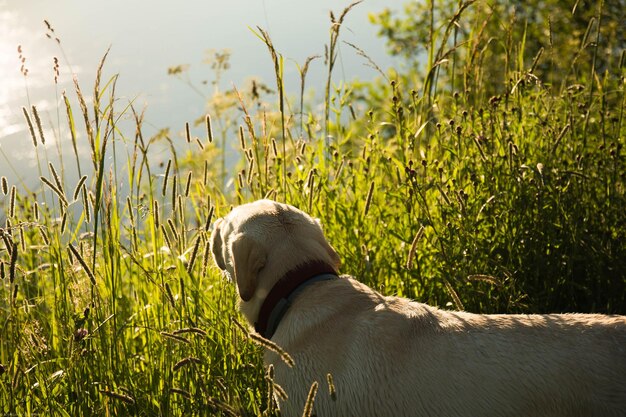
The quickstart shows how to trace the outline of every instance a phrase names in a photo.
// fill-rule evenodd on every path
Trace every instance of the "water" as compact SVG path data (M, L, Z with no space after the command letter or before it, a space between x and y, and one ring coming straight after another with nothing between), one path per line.
M176 136L182 135L185 122L195 119L206 111L206 99L180 79L167 75L167 68L181 64L189 65L188 79L206 95L210 94L211 84L214 74L204 60L211 51L230 50L230 68L221 76L221 87L243 86L250 77L256 76L270 86L274 86L273 66L266 48L250 29L259 26L269 31L276 49L285 57L285 78L288 91L295 95L299 81L296 63L302 65L308 55L324 55L324 45L328 42L330 9L337 15L351 2L334 0L237 0L223 1L189 0L182 2L167 0L136 1L112 0L105 2L70 0L0 0L0 175L8 177L10 183L30 187L36 184L40 173L35 152L21 108L36 105L41 114L47 143L37 149L40 159L53 159L60 151L64 158L74 158L69 139L52 127L66 124L60 93L64 90L73 98L72 74L76 74L86 96L91 97L97 65L107 48L111 47L102 82L119 73L116 93L121 102L133 101L137 109L146 108L145 136L169 126ZM376 37L376 29L368 20L368 14L390 6L389 0L365 0L348 14L341 32L341 39L361 47L383 70L394 64L385 52L384 41ZM374 78L378 75L351 47L341 44L340 59L333 81ZM318 59L311 64L306 85L321 97L325 78L324 59ZM59 86L54 85L53 57L60 61ZM17 48L20 44L28 76L22 76ZM78 126L83 130L78 105L73 105ZM44 18L53 26L54 33L46 30ZM54 40L46 37L46 33L59 38L61 47ZM83 136L81 153L86 155L87 147Z

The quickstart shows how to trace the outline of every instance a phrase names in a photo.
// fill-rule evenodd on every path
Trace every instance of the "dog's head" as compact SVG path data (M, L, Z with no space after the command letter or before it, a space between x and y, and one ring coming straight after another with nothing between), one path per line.
M323 261L337 270L340 263L338 255L326 240L319 221L294 207L269 200L260 200L237 207L224 217L215 221L211 239L211 248L215 262L220 269L226 272L237 285L239 295L242 301L242 308L248 317L256 315L261 304L275 283L286 273L304 263L315 261Z

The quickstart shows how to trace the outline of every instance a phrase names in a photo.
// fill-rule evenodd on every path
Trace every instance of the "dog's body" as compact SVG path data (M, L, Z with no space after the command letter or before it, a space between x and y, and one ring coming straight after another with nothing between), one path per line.
M273 351L266 352L265 363L275 365L275 381L287 392L288 399L281 404L282 416L300 416L310 387L315 380L319 385L314 407L317 416L499 416L568 416L626 416L626 317L576 314L552 315L483 315L442 310L398 297L385 297L353 279L345 276L306 283L290 298L290 306L279 320L274 333L266 335L294 358L295 366L291 369ZM318 223L294 207L264 200L237 208L216 223L212 238L212 248L216 263L236 280L241 298L241 309L251 324L257 324L265 314L265 299L273 298L272 291L285 283L284 276L307 262L321 261L336 271L340 260L325 239ZM326 379L331 374L335 393L330 395Z

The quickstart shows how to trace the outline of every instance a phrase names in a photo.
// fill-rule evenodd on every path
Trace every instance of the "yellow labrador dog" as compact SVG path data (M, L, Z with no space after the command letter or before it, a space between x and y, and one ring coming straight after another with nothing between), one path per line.
M211 243L216 264L237 283L241 310L257 332L280 346L295 359L295 367L289 367L273 352L267 351L264 360L275 367L275 379L289 397L280 404L282 416L301 416L311 384L316 380L320 386L313 406L316 416L366 417L433 416L504 417L508 416L549 417L626 416L626 316L569 314L539 315L483 315L443 310L402 298L382 295L348 276L338 276L340 259L325 238L319 222L294 207L266 199L237 207L215 223ZM335 392L330 395L327 383L327 374L332 375Z

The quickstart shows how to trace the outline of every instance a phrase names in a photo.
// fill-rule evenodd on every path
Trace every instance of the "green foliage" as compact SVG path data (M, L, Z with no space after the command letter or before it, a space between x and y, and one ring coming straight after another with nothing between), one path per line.
M114 112L116 76L101 87L102 62L96 81L93 107L88 108L76 83L81 110L75 113L66 99L60 112L68 113L67 135L80 141L80 117L91 152L88 167L77 165L80 179L74 184L65 176L71 167L42 163L40 185L30 191L1 180L5 218L0 233L0 413L24 415L278 415L268 394L279 389L261 366L262 340L250 337L237 312L235 290L211 263L208 239L212 220L227 213L232 205L267 197L293 204L321 219L327 236L343 259L343 270L386 294L397 294L444 307L453 306L476 312L626 312L626 182L624 69L611 48L593 47L598 62L607 62L603 71L575 72L555 91L537 70L544 60L527 60L529 40L502 42L502 78L484 78L498 65L486 59L481 26L473 26L481 3L464 3L448 15L438 10L428 32L415 32L430 54L423 67L389 75L375 82L333 85L320 112L290 113L291 108L303 109L303 86L297 99L289 100L282 87L282 59L264 32L259 31L277 70L276 104L266 102L272 90L217 91L211 98L212 115L199 118L207 136L170 139L168 130L144 138L141 116L132 107ZM46 146L36 109L24 109L37 153ZM242 159L230 169L224 157L231 142ZM414 20L398 20L395 42L402 33L408 39ZM136 123L126 132L116 121L125 113ZM460 45L456 26L471 40ZM492 20L500 26L512 32L506 20ZM331 44L336 49L339 29L335 28ZM173 75L182 76L185 68L173 67ZM580 59L573 50L569 62Z
M625 0L591 1L535 0L524 1L486 1L430 0L423 2L410 2L405 4L401 14L387 9L371 17L372 22L379 26L379 35L386 38L390 53L405 58L411 66L427 61L427 70L442 61L433 60L438 48L444 47L449 52L446 56L447 81L453 89L485 93L489 95L502 93L510 71L519 71L532 65L533 71L545 84L554 87L555 91L582 81L591 82L595 73L603 74L619 65L620 55L626 47L626 4ZM538 56L543 58L537 62L533 62Z

